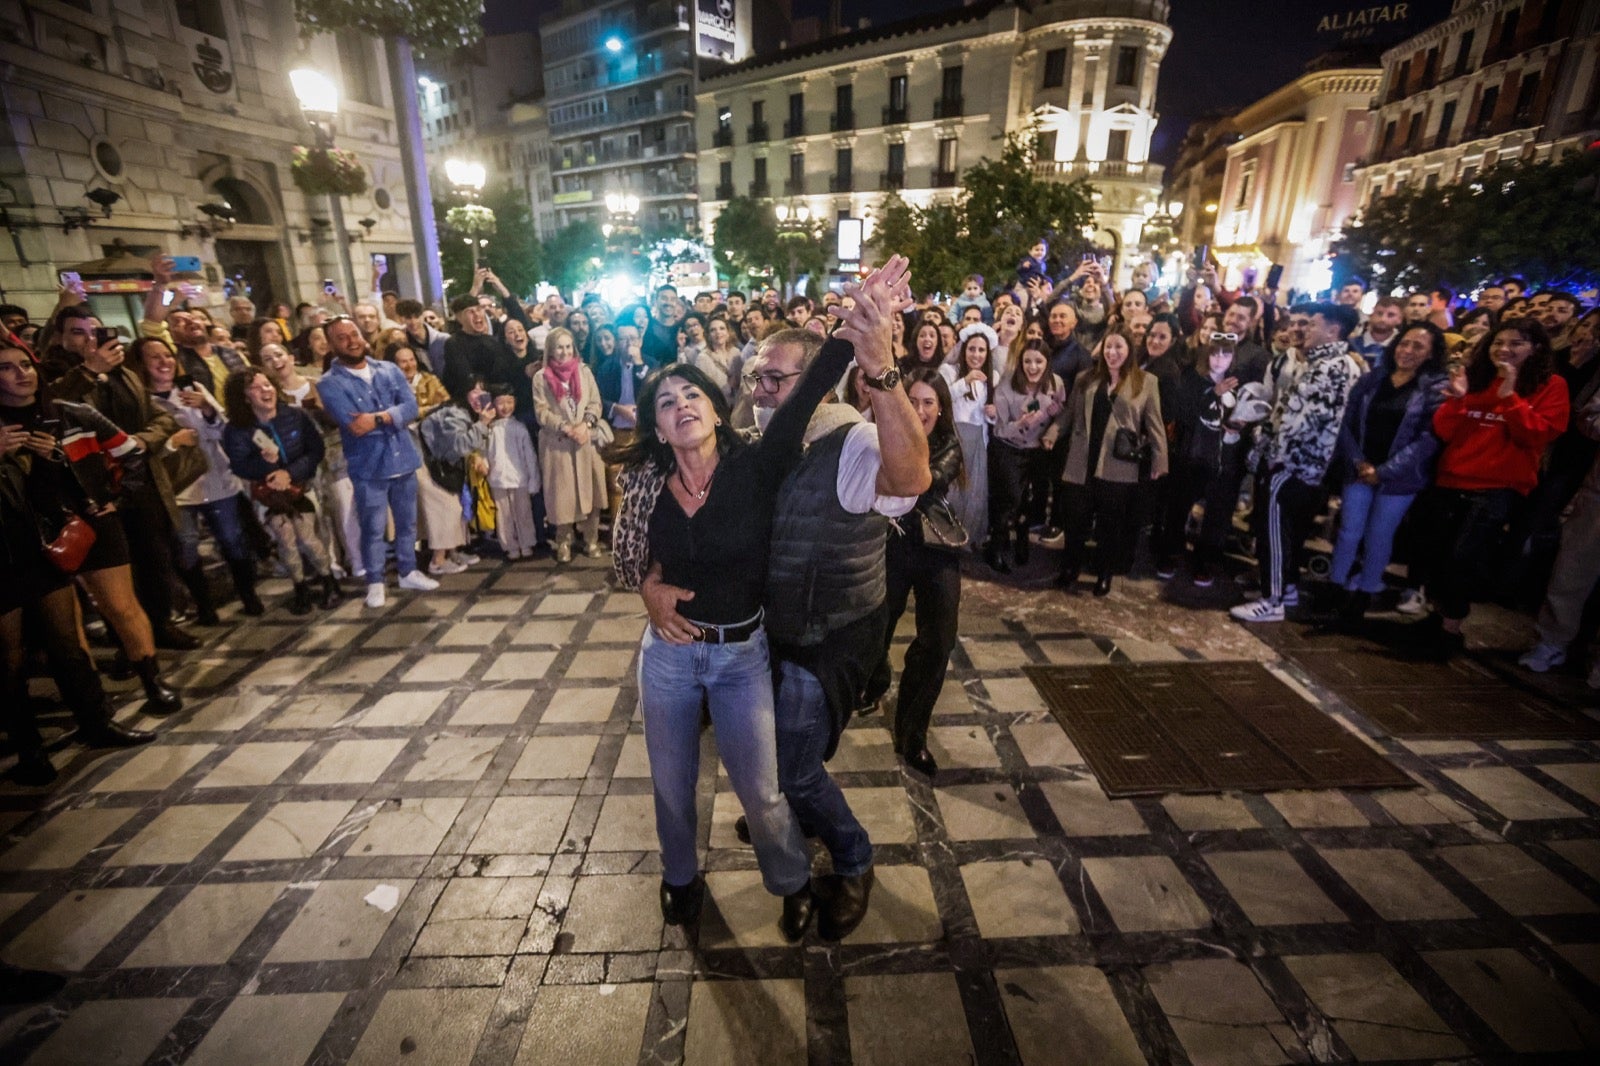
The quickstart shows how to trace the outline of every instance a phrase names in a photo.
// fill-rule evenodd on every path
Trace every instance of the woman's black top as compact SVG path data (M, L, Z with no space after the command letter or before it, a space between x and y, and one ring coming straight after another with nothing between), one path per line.
M829 339L776 413L763 436L754 444L737 444L721 456L703 506L688 517L668 487L662 490L649 522L650 557L660 565L664 583L692 590L696 598L681 605L680 612L694 621L718 625L736 624L755 615L763 602L777 493L785 477L801 458L805 429L822 398L836 385L855 355L848 341Z
M1384 376L1368 408L1363 441L1363 450L1366 461L1378 467L1388 460L1392 446L1405 415L1413 392L1419 380L1415 377L1399 388L1394 387L1391 376Z
M1112 409L1112 396L1110 382L1097 383L1094 391L1088 443L1088 469L1092 475L1098 467L1103 441L1104 434L1109 423ZM1068 401L1075 402L1075 398Z

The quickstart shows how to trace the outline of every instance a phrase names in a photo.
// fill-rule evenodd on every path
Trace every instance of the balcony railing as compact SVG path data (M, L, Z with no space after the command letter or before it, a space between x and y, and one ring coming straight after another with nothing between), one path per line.
M752 144L766 142L769 138L769 127L765 121L757 123L751 123L747 128L747 141Z
M660 104L654 102L608 111L602 114L569 119L550 123L553 132L561 131L576 127L592 130L674 114L682 113L693 114L693 102L675 101L669 98Z
M749 196L752 198L765 198L770 196L770 182L763 180L752 180L749 185Z
M901 171L880 171L880 191L895 191L902 190L905 186L905 172Z
M802 196L807 194L805 178L787 178L784 183L784 194L787 196Z
M1033 168L1035 176L1067 179L1086 176L1095 176L1117 178L1129 178L1158 184L1162 181L1164 167L1145 162L1075 160L1071 161L1036 161Z
M853 191L853 174L835 174L829 176L829 192L834 193L847 193Z
M935 101L934 110L935 119L961 117L964 113L964 99L960 96L954 97L941 97Z
M935 169L932 174L932 186L937 188L952 187L958 185L958 176L956 170L943 171Z
M882 110L883 118L883 124L888 125L908 123L908 107L884 106Z
M733 146L734 142L734 132L731 127L726 127L720 126L715 129L713 136L713 146L720 148Z
M849 131L855 129L855 115L853 110L837 111L830 115L830 132Z
M793 119L786 120L783 125L783 134L784 138L795 138L805 136L805 123L803 118L797 120Z
M717 184L715 191L715 198L720 201L724 201L731 200L734 196L734 186L731 184Z

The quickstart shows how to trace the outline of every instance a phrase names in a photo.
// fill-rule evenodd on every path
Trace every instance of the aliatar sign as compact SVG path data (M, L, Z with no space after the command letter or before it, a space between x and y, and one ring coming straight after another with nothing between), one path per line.
M1351 40L1374 35L1380 27L1394 28L1395 24L1406 22L1410 17L1410 3L1397 3L1388 5L1348 10L1323 16L1317 24L1316 33L1337 33L1344 39Z

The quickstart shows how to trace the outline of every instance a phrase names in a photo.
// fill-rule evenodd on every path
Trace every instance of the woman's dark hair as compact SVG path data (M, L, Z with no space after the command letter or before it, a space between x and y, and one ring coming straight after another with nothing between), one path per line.
M1139 365L1136 345L1131 335L1124 329L1107 329L1094 350L1094 361L1088 372L1096 387L1110 381L1110 372L1104 358L1105 342L1114 337L1122 339L1126 353L1116 392L1126 392L1128 396L1139 397L1145 384L1145 373Z
M288 331L274 318L257 318L251 322L248 328L245 345L245 353L250 364L256 366L260 366L260 351L263 344L261 337L262 330L269 324L278 330L283 337L283 343L287 346L291 339L288 335Z
M666 473L676 469L676 460L672 447L657 436L655 407L656 395L663 381L673 377L683 380L703 393L708 399L719 422L715 429L719 453L725 455L731 449L742 444L742 440L731 424L731 411L722 389L715 385L703 371L688 363L676 362L662 367L649 375L641 385L636 398L636 428L633 441L625 445L614 445L604 450L603 456L606 462L626 466L652 464Z
M591 357L597 361L602 355L599 340L602 335L610 335L612 342L612 355L615 356L620 351L620 342L615 327L609 324L605 324L594 328L590 336Z
M265 377L265 371L252 367L244 371L228 375L224 387L224 403L228 425L240 429L246 430L255 428L259 423L247 395L247 391L257 375Z
M318 361L311 348L313 334L324 326L310 326L299 333L291 340L289 347L297 366L309 366ZM326 334L324 329L324 339Z
M1024 345L1015 362L1010 378L1010 385L1013 391L1019 394L1025 394L1029 387L1023 366L1025 356L1030 352L1037 352L1046 360L1046 371L1040 382L1040 388L1047 388L1053 374L1049 366L1051 351L1044 341L1031 341Z
M1498 377L1498 370L1489 353L1495 338L1504 332L1516 332L1531 343L1534 349L1518 370L1514 393L1525 398L1540 390L1553 373L1554 363L1548 335L1542 324L1535 319L1524 317L1502 323L1479 340L1469 356L1466 371L1469 392L1477 392L1487 388Z
M908 333L905 345L907 367L936 367L944 362L946 354L942 335L939 330L940 321L936 321L931 315L923 314ZM918 353L917 336L923 328L933 329L935 338L935 352L931 362L922 363Z
M992 381L993 375L993 355L994 349L988 343L987 337L983 333L975 332L968 336L965 341L958 340L958 347L955 357L955 368L959 379L969 373L971 368L967 365L966 350L974 339L983 342L985 349L985 357L981 369L985 376L986 383Z
M130 346L134 367L138 373L143 384L148 388L151 384L147 367L145 362L144 351L150 344L161 345L177 362L177 354L173 347L166 340L159 336L144 336L133 341ZM185 371L179 360L175 374L182 375Z
M1465 326L1479 319L1487 319L1491 332L1498 323L1498 318L1495 312L1487 307L1475 307L1464 312L1455 322L1455 332L1460 333Z
M939 412L935 425L929 436L931 450L935 443L956 437L949 386L942 374L935 370L924 368L915 368L906 373L903 382L908 396L913 385L921 383L932 389L938 398ZM957 483L964 486L966 482L966 473L963 465L957 476Z
M1395 335L1385 347L1382 359L1384 365L1392 369L1397 367L1395 352L1399 342L1409 333L1420 329L1429 335L1429 356L1416 372L1417 376L1443 372L1444 364L1448 354L1448 343L1442 330L1430 322L1423 321L1404 324L1396 330Z

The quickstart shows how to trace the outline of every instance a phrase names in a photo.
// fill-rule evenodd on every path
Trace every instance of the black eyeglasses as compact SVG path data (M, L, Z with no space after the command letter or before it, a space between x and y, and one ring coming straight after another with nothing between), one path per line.
M797 371L792 373L784 374L774 372L758 373L747 373L743 375L743 380L754 389L758 391L777 392L785 381L800 376L804 371Z

